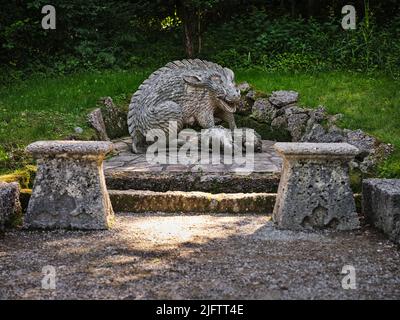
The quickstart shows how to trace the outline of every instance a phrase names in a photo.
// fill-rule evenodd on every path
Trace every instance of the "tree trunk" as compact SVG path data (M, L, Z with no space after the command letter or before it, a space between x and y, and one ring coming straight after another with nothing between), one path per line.
M195 17L195 13L192 8L189 7L191 6L186 5L184 1L179 1L178 4L178 11L183 23L184 31L184 42L186 54L188 58L193 58L194 56L194 30L196 23Z
M314 16L315 1L313 0L308 0L307 13L307 17L310 18L313 16Z
M201 11L199 8L197 16L197 26L198 44L198 50L197 50L199 55L201 54L202 46L202 38L201 21Z
M291 0L291 16L294 17L295 17L296 13L296 4L295 0Z

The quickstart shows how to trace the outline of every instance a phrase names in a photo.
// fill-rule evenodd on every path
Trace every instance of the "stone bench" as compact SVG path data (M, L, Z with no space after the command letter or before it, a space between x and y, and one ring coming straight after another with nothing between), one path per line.
M100 229L108 229L113 222L113 212L106 186L103 171L103 160L106 154L112 150L112 143L108 142L80 141L39 141L28 146L26 151L34 156L37 160L38 168L24 223L26 228L45 228Z
M339 230L350 230L360 227L352 191L350 187L348 164L358 152L358 148L346 143L276 143L274 147L284 160L282 173L273 214L273 218L278 227L295 230L329 228Z
M400 179L367 179L363 181L362 203L363 213L372 224L386 234L393 241L400 244Z

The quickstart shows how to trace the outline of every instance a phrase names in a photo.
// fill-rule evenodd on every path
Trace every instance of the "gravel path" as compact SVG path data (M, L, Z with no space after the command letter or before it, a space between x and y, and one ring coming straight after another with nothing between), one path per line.
M366 228L356 232L346 233L302 233L276 230L267 216L185 215L145 214L138 215L128 214L118 214L113 230L100 232L56 231L49 232L31 231L9 231L0 241L0 299L76 299L191 299L326 299L371 298L400 299L400 249L374 231ZM344 276L340 273L344 265L355 266L357 288L353 290L342 290L341 281ZM41 288L42 268L47 265L55 266L56 273L56 290L46 290Z

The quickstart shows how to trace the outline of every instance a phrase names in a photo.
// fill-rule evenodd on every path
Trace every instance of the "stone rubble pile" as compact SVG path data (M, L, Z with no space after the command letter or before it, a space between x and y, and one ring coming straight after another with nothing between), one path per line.
M243 83L238 86L242 89L242 99L239 109L238 114L242 116L247 116L258 122L266 125L277 131L288 131L292 142L338 143L341 142L346 142L356 147L360 150L354 161L350 164L352 168L358 168L364 173L368 173L375 167L377 163L387 158L393 150L393 145L383 143L376 138L360 130L341 129L337 124L342 118L342 114L329 115L324 106L319 106L315 109L311 108L303 108L298 106L299 94L294 91L274 91L269 97L263 94L258 93L251 88L247 83Z
M90 113L87 118L88 122L95 130L97 134L98 139L102 141L107 141L128 135L127 118L127 111L125 112L121 109L116 106L115 105L111 97L104 97L99 100L100 107L97 108Z

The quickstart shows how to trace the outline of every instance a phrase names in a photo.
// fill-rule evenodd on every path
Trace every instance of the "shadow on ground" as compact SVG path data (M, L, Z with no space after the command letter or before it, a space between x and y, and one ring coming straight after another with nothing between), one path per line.
M83 298L106 299L310 299L356 298L363 299L382 298L391 299L400 298L400 253L398 248L373 230L366 228L353 232L338 232L305 233L279 230L274 227L269 216L229 215L191 215L143 214L137 215L125 213L117 215L115 229L98 232L64 231L8 231L0 243L0 299L7 299L67 299ZM343 277L341 270L344 265L353 265L356 270L357 290L344 290L341 285ZM56 290L41 289L42 268L49 264L56 268Z

